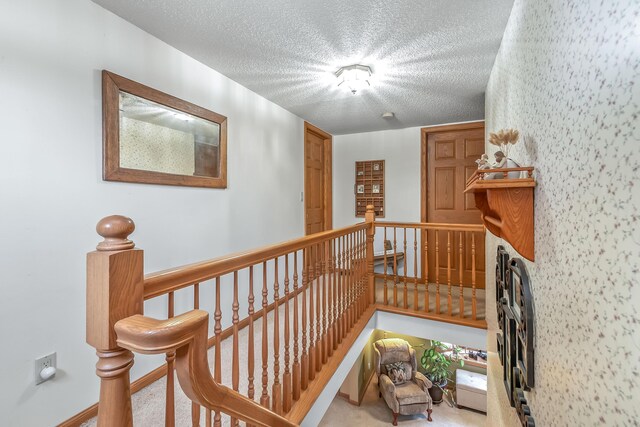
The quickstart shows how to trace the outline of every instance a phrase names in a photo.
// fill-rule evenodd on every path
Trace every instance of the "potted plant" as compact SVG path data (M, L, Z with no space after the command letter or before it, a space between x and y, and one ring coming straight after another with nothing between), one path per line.
M433 403L441 403L443 399L443 394L451 374L450 368L452 364L459 365L460 367L464 366L464 361L460 354L462 349L454 345L450 346L438 341L432 341L431 347L425 350L420 360L422 368L425 370L425 376L430 379L433 385L429 390Z

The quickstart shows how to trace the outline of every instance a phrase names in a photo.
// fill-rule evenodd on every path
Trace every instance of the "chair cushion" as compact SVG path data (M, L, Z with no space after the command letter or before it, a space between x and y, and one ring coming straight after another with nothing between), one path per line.
M397 362L385 365L385 369L388 376L395 385L402 384L412 378L412 373L411 364L404 362Z
M376 341L374 344L381 357L380 364L384 365L400 361L405 362L410 362L410 348L408 343L404 340L396 338L389 338Z
M403 384L396 386L396 397L400 405L423 404L428 403L428 393L415 383L411 381L408 381Z

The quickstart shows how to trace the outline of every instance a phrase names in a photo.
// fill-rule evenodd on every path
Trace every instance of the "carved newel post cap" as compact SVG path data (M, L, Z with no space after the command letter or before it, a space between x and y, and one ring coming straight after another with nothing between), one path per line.
M374 210L374 206L372 205L367 205L366 207L366 211L369 212L373 212Z
M128 237L135 229L135 224L130 218L119 215L111 215L100 220L96 227L97 233L105 239L97 245L97 251L116 251L120 250L133 249L135 246L134 242L128 239Z

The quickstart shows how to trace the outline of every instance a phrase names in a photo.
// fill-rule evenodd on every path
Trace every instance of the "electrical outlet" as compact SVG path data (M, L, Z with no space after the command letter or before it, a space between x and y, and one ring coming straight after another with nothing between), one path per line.
M46 380L41 378L40 374L43 369L50 367L57 368L56 361L56 354L55 352L48 355L36 359L35 364L35 371L36 385L46 381L54 377L55 374Z

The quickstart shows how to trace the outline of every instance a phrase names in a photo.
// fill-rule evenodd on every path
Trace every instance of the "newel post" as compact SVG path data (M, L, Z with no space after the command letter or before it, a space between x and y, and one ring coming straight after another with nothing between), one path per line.
M365 222L370 225L367 229L367 238L366 245L368 288L368 305L375 303L375 289L374 266L374 251L375 221L374 205L366 205Z
M129 373L134 361L133 353L117 346L114 325L117 321L133 315L143 313L143 250L134 249L135 244L127 237L136 229L133 221L126 217L114 215L102 219L96 226L96 231L105 239L97 245L97 250L87 254L87 319L86 339L88 344L95 348L98 359L96 366L96 374L101 378L97 422L100 427L122 426L127 427L133 425Z

